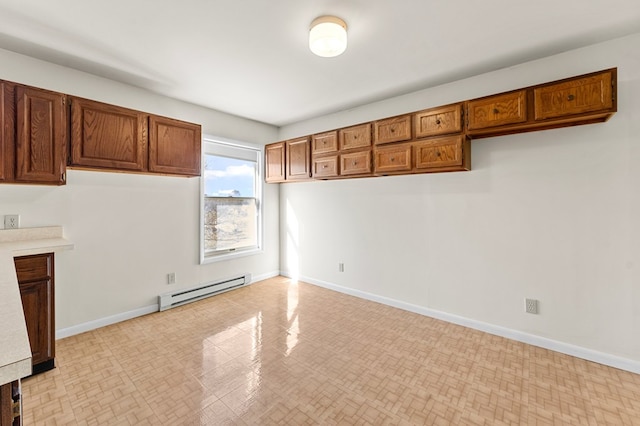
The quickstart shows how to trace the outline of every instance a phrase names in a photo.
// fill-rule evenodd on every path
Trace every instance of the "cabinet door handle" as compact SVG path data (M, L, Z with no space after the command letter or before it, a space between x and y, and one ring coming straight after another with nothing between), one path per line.
M571 101L575 99L575 96L573 94L569 94L567 98L568 101Z
M392 162L396 161L395 160L395 157L391 157L390 160Z
M440 119L436 119L435 123L438 125L442 124L441 123L441 120Z
M324 169L326 169L328 166L326 164L321 167Z
M500 111L496 108L494 108L493 111L494 114L498 114Z

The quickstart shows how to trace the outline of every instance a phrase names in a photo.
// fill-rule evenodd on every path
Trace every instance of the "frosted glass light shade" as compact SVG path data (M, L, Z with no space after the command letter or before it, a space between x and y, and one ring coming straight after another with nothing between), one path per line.
M309 46L311 51L315 54L322 57L334 57L343 53L347 46L347 27L345 22L339 18L331 16L322 16L314 20L311 25L309 33Z

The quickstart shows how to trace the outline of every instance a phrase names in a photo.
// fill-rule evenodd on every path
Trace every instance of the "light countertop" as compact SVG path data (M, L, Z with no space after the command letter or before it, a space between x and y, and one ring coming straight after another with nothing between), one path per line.
M10 229L0 230L0 385L11 382L31 374L31 353L17 280L14 262L14 257L27 255L53 252L73 249L73 244L62 236L62 227L58 226L50 227Z

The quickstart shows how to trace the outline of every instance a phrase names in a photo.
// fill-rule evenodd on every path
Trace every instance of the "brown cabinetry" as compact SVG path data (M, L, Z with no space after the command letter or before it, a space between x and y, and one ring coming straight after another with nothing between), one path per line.
M374 122L374 144L381 144L404 141L411 140L412 138L412 134L411 115L405 115L401 116L380 120Z
M313 158L312 163L313 164L312 175L315 178L325 179L326 178L336 177L339 176L338 161L338 156L336 155L324 156L326 157Z
M199 176L201 165L201 126L199 125L169 118L152 115L149 118L149 172L187 176Z
M21 419L21 398L20 381L15 381L0 386L0 426L18 426L22 424Z
M148 114L138 111L80 98L73 98L71 102L71 154L70 165L75 167L130 172L144 172L188 176L199 176L201 157L201 129L199 125L178 120Z
M70 165L117 170L136 171L144 172L147 168L147 115L142 112L80 98L73 98L71 102L71 158Z
M372 173L372 167L371 150L366 150L364 151L357 151L349 153L341 154L340 159L340 168L341 166L340 175L343 176L364 176Z
M454 171L470 170L470 140L463 135L452 136L421 141L414 144L415 162L415 169L419 172Z
M458 133L462 132L462 104L456 104L447 106L434 108L421 111L414 114L414 134L417 139L434 136Z
M468 130L489 128L509 124L520 123L527 120L526 109L526 90L519 91L492 96L468 102Z
M285 159L287 167L285 171L286 175L286 180L305 180L311 178L310 160L311 162L309 138L306 137L286 141L286 150Z
M54 368L55 347L54 300L54 253L15 257L15 265L28 335L32 353L33 375Z
M376 148L374 152L374 172L377 174L386 174L402 172L410 172L412 168L412 143L405 143Z
M337 131L332 131L319 134L312 135L311 140L312 147L311 150L313 155L321 155L335 153L338 151L338 140Z
M354 126L347 128L341 129L338 131L339 139L339 149L343 151L355 149L366 148L371 146L371 123L365 123L365 124Z
M285 142L279 142L265 146L265 181L268 183L277 183L285 181Z
M65 183L67 135L67 119L66 96L62 94L7 82L2 82L2 141L0 145L3 156L2 164L0 168L0 180L9 183L22 183L60 185Z

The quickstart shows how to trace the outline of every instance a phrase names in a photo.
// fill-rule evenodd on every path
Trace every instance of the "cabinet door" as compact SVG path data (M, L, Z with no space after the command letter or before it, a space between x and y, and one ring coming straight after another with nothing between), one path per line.
M13 174L15 153L14 151L15 129L15 113L14 90L14 85L3 81L0 84L0 151L0 182L7 182L12 180Z
M200 176L201 162L201 125L189 123L178 120L151 115L149 119L149 171L154 172L190 176Z
M314 158L313 163L313 177L322 179L323 178L334 177L338 176L338 155L333 155L333 156Z
M415 157L416 169L426 171L438 169L465 170L465 155L470 155L464 148L471 145L465 145L466 136L455 136L453 137L447 137L418 142L415 145Z
M141 112L116 106L74 97L71 101L71 165L98 168L127 171L145 171L147 167L147 115Z
M461 104L452 105L425 110L415 113L414 121L415 125L415 138L423 138L431 136L450 134L454 133L458 133L462 131L462 109Z
M338 143L337 130L329 132L318 134L313 135L311 139L312 147L312 154L315 155L333 153L338 151Z
M551 118L557 118L572 115L612 109L614 103L612 93L613 84L612 71L610 70L599 74L540 87L534 89L535 119L540 120Z
M286 180L302 180L310 178L310 146L308 137L298 138L299 139L290 140L286 142L286 162L287 166L286 175Z
M394 117L382 120L374 121L374 140L375 144L382 144L410 140L412 137L411 115L405 115L398 117Z
M20 85L16 85L15 89L16 103L16 163L15 178L16 182L37 183L64 184L65 178L67 135L67 123L66 96L62 94Z
M265 170L265 181L268 183L276 183L285 181L285 142L279 142L265 146L265 161L266 165Z
M348 150L360 148L365 148L371 146L371 123L366 123L364 124L342 129L339 130L339 142L340 150Z
M526 90L520 90L520 91L493 96L468 102L468 129L473 130L525 122L527 120L526 107Z
M375 173L379 173L382 174L392 172L407 172L412 170L412 161L411 156L412 148L412 144L401 144L387 147L377 148L375 152L374 161Z
M43 280L39 281L26 283L19 285L27 330L32 353L32 364L35 365L53 358L53 336L49 319L52 308L52 289L51 280Z
M52 368L55 354L54 278L54 258L53 253L19 257L14 260L21 297L27 330L32 352L32 360L34 374Z
M359 151L340 155L340 176L363 175L371 174L372 169L371 150L364 151Z

